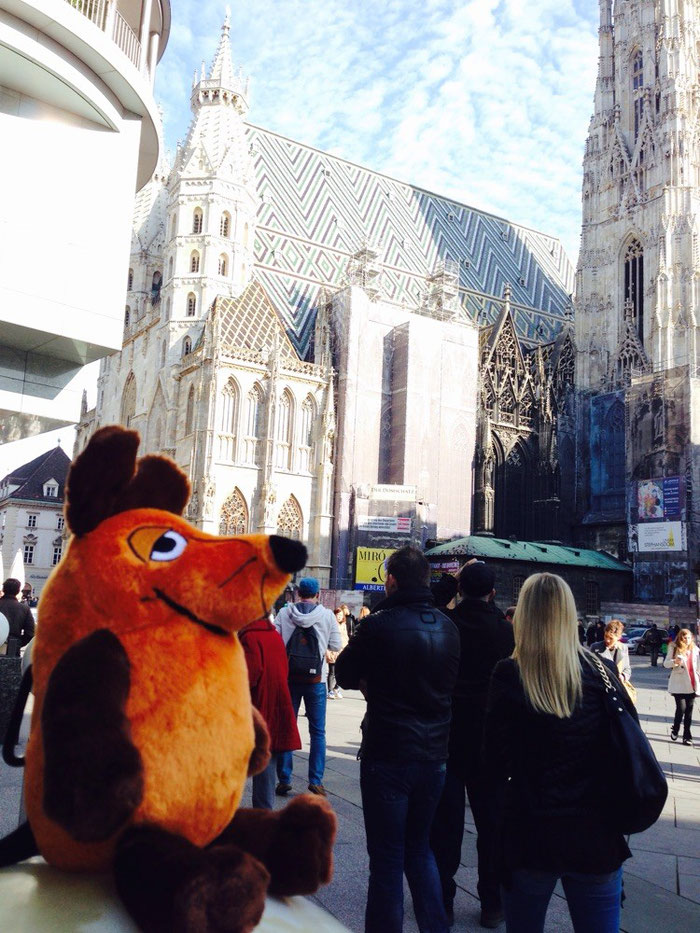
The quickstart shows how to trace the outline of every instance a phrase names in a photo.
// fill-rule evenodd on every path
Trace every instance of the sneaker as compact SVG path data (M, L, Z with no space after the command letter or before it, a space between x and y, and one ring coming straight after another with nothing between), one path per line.
M683 745L692 747L693 743L691 739L687 738L685 739L683 739Z
M677 740L678 736L678 732L676 732L672 729L670 733L671 740L675 742Z
M343 699L343 695L340 689L336 689L335 692L335 698L341 699L342 697Z
M483 928L496 929L504 920L504 914L501 908L492 908L490 909L481 909L480 924Z
M281 796L286 796L292 789L291 784L283 782L279 782L276 787L275 791L276 795Z
M327 796L327 792L322 784L314 785L316 784L309 784L308 787L309 792L313 793L313 794L325 797Z
M332 691L327 693L327 699L332 700L336 698L336 695Z

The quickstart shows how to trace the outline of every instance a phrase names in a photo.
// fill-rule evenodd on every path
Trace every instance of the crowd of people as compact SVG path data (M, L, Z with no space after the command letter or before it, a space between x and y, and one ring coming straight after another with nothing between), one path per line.
M304 576L298 583L298 599L283 606L274 618L257 620L239 634L249 672L252 702L267 722L272 759L252 783L252 806L269 809L292 790L293 752L302 746L297 720L302 700L309 727L308 792L325 797L326 702L343 698L342 690L361 690L367 704L362 726L360 785L370 870L365 917L365 933L400 933L403 927L403 876L407 879L420 933L446 933L454 923L455 876L460 866L467 799L476 826L481 926L495 930L504 920L509 933L541 931L555 884L561 880L576 933L613 933L619 929L623 863L631 854L614 809L601 806L600 789L605 783L610 752L605 683L615 683L623 709L638 723L631 667L621 621L613 620L582 633L572 592L561 576L537 573L525 580L517 604L504 614L497 608L494 567L476 559L431 586L429 563L421 551L408 545L390 554L385 563L385 599L354 617L345 603L332 610L321 604L318 579ZM700 652L689 629L675 630L664 660L676 709L669 738L691 746L694 698L700 693ZM19 601L20 582L11 578L3 583L0 611L9 621L5 651L16 655L34 636L34 621L27 597ZM665 638L648 640L655 666Z
M360 690L367 702L360 753L360 786L370 869L365 917L366 933L399 933L403 927L403 876L408 882L418 926L422 933L446 933L454 922L455 877L460 864L467 799L477 831L478 881L482 927L496 929L504 920L509 933L541 931L555 884L561 879L576 932L609 933L619 930L623 863L631 854L622 830L599 803L608 755L604 682L591 656L595 653L619 688L620 700L633 720L637 721L629 655L618 619L596 627L589 646L583 645L573 594L563 578L545 572L527 578L516 606L502 614L495 603L495 570L483 561L469 561L455 577L446 575L431 588L429 564L421 551L408 546L391 554L385 563L386 597L359 620L343 604L332 610L320 604L318 580L306 577L298 582L298 600L283 607L272 622L259 622L241 637L249 664L253 700L266 718L270 714L274 760L254 782L254 805L273 807L273 792L283 797L291 792L293 752L300 745L296 719L303 699L309 726L308 790L324 796L326 703L346 690ZM672 670L669 690L677 701L671 738L691 742L693 699L700 690L697 647L690 632L678 632L665 662ZM274 671L277 695L264 678ZM260 643L278 637L274 651Z

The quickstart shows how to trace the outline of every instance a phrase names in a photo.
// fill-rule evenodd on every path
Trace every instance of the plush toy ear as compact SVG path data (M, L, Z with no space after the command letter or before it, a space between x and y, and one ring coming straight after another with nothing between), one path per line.
M66 517L69 528L78 537L91 531L105 519L120 512L135 508L152 507L181 514L189 496L189 484L186 477L172 461L159 456L147 456L137 463L136 458L139 442L139 433L115 425L99 429L90 440L87 446L71 466L66 483Z
M139 460L136 474L126 489L121 500L121 511L143 507L162 509L179 515L183 513L190 494L190 485L186 476L173 461L158 455L149 455Z

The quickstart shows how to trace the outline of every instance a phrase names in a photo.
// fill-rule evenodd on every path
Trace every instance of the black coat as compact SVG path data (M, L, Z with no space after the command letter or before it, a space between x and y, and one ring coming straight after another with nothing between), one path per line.
M19 648L27 645L34 636L35 628L34 618L27 604L19 601L13 596L2 596L0 600L0 612L7 618L9 625L8 653L19 657Z
M498 814L502 843L501 862L506 880L509 871L518 868L563 872L605 873L615 871L630 854L623 835L614 826L615 794L625 793L625 788L610 788L606 780L608 747L608 713L605 706L603 682L598 672L582 660L583 698L570 718L562 719L535 711L526 699L516 661L509 659L497 664L492 676L486 720L483 765L488 784L494 793L505 787L505 802ZM621 686L618 692L630 713L637 719L636 710ZM614 665L603 660L615 680Z
M510 656L514 648L513 628L493 602L486 602L480 599L465 597L455 609L445 611L458 628L460 643L460 658L458 674L452 700L452 718L449 747L449 768L465 775L478 771L490 677L494 668L499 661Z
M452 689L456 680L459 656L459 640L455 626L443 613L435 609L429 588L417 588L409 591L398 591L383 601L363 621L346 647L337 658L335 672L340 687L351 689L363 687L367 701L367 711L363 724L362 756L384 761L445 761L447 754Z

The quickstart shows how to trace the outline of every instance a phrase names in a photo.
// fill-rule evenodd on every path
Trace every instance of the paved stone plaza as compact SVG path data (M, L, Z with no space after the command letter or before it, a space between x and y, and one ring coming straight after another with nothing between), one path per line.
M662 819L650 830L632 839L633 858L625 866L626 899L621 930L625 933L658 933L662 928L672 933L700 928L700 747L691 749L668 740L673 701L666 691L668 672L661 668L651 669L647 658L632 658L633 678L639 690L638 706L644 727L669 778L670 794ZM328 759L325 782L339 821L334 881L313 899L354 933L362 932L368 871L359 788L359 763L356 758L360 740L359 726L366 705L358 692L346 691L344 699L328 703ZM479 904L476 894L476 853L474 827L468 814L455 910L455 932L464 933L481 930L478 922ZM16 825L20 804L21 773L0 763L0 832L3 836ZM552 901L547 922L546 933L569 933L572 929L561 891ZM299 719L305 748L295 756L294 790L301 792L306 789L306 762L308 746L306 719ZM407 890L405 931L411 933L417 931ZM602 799L601 806L613 807L616 793L610 788ZM695 734L700 746L700 724L696 715Z

